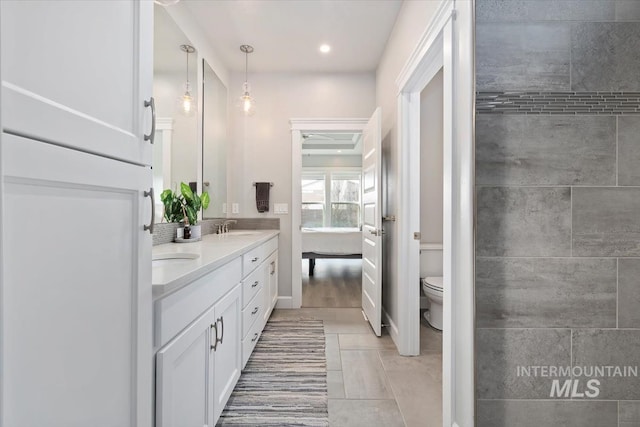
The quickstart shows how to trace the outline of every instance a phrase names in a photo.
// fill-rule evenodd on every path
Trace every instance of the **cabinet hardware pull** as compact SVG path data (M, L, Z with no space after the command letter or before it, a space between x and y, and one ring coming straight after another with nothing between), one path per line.
M259 309L258 305L251 313L251 315L255 315L259 310Z
M274 275L276 270L275 265L275 261L271 262L271 270L270 275Z
M220 322L221 330L220 338L217 341L221 344L223 343L224 329L224 318L222 315L215 323Z
M255 342L258 338L258 333L255 333L254 336L254 338L250 341Z
M251 262L255 262L258 261L259 257L255 257L251 259Z
M216 351L217 347L218 339L217 337L218 333L217 324L217 320L215 324L211 324L211 327L214 331L215 329L215 338L213 338L213 345L210 346L210 350Z
M255 288L257 285L258 287L259 281L256 281L250 286L253 288Z
M143 226L144 231L149 231L151 235L152 234L154 233L155 217L155 198L153 188L150 188L149 191L144 191L144 197L150 197L151 199L151 218L150 225L144 225L144 228Z
M144 137L144 141L150 141L150 144L154 144L156 127L156 115L155 102L153 97L151 97L149 101L144 101L144 107L151 107L152 119L152 125L150 134L145 134Z

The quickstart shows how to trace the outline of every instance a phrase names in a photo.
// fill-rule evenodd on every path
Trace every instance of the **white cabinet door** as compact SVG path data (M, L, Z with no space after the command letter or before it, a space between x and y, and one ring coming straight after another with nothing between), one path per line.
M214 308L212 307L156 354L156 427L194 427L213 426L209 417L210 410L207 401L211 388L211 371L213 360L213 351L212 346L215 339L212 326L216 323Z
M0 4L1 20L2 109L4 130L8 132L138 164L151 165L151 147L149 141L144 141L144 134L153 135L150 108L144 108L145 101L149 101L152 93L153 39L153 2L130 0L83 0L29 1L2 0Z
M240 283L228 294L215 304L215 310L217 326L217 343L214 352L213 401L214 425L218 419L240 376L242 365L241 353L242 331L242 288Z
M265 264L267 271L267 278L264 291L265 297L265 305L263 317L263 326L267 322L271 314L271 313L277 302L278 294L278 251L277 251L270 255Z
M151 235L142 228L151 218L151 200L142 193L151 186L151 169L3 133L0 147L2 151L2 265L0 285L1 339L0 369L2 373L0 426L98 427L129 426L150 427L152 420L152 342Z

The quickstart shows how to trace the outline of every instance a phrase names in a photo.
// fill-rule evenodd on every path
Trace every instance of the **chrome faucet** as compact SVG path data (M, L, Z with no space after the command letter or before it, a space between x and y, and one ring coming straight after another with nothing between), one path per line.
M224 233L228 233L229 231L229 224L236 224L237 222L237 220L230 219L232 220L227 220L223 221L222 226L222 232Z

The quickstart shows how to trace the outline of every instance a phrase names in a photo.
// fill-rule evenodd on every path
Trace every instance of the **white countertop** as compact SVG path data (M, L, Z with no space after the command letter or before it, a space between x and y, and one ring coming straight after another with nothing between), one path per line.
M153 258L160 254L175 253L187 253L200 255L197 259L181 260L177 262L168 263L152 266L152 273L153 295L154 300L164 297L187 285L195 280L216 269L251 249L258 246L279 234L279 230L247 230L253 234L242 234L243 230L235 230L228 233L204 235L201 241L190 243L171 243L154 246L152 250Z

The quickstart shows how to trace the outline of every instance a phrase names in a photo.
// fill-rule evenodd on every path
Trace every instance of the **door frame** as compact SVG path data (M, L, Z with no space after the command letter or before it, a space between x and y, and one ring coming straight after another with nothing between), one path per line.
M290 118L292 150L292 191L291 214L291 250L292 268L291 273L292 297L278 297L277 308L300 308L302 303L302 270L300 261L302 256L301 241L301 191L302 151L302 132L362 132L370 118Z
M444 146L443 153L443 279L449 291L449 298L444 299L443 338L443 426L470 427L474 425L475 384L474 377L474 186L474 108L475 102L474 75L474 2L456 2L452 0L443 0L433 19L396 80L398 88L399 193L398 232L398 265L408 266L398 272L399 294L399 331L398 348L402 355L418 355L420 350L419 291L418 281L420 268L419 242L412 233L420 231L420 199L410 196L416 192L416 177L420 177L420 93L440 69L443 69Z

